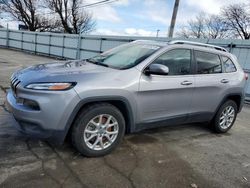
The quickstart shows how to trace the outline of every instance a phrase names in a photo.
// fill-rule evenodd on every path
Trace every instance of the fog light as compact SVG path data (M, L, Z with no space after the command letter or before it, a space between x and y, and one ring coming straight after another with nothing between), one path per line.
M33 110L40 110L40 108L37 102L29 99L23 99L23 105L32 109Z
M19 104L23 105L23 103L24 99L22 98L16 98L16 103Z

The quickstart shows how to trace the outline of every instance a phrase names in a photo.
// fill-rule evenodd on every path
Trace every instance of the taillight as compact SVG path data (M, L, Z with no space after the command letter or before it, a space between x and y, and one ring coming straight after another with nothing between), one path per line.
M248 76L249 77L247 73L245 73L245 80L248 80Z

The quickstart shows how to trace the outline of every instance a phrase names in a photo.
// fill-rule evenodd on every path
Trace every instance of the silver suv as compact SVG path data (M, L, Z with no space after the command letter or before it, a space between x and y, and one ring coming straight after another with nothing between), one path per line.
M15 118L19 122L18 129L26 133L61 143L69 136L77 150L87 156L99 156L104 155L112 151L122 139L125 133L135 132L144 129L161 126L199 122L210 122L211 126L218 133L225 133L232 127L237 115L241 110L244 99L244 86L247 78L235 57L222 47L184 41L159 42L155 41L135 41L115 48L89 59L36 65L16 72L11 77L11 89L6 96Z

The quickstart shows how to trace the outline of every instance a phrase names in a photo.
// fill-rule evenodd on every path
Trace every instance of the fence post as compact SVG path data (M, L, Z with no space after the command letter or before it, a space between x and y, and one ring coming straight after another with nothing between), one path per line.
M49 56L51 56L51 34L49 34Z
M99 50L101 54L102 52L102 43L103 39L101 37L100 39L100 47Z
M23 34L25 33L21 32L21 50L23 50Z
M231 53L232 52L233 44L231 41L229 48L230 46L229 52Z
M78 43L77 48L76 59L80 59L81 45L81 34L79 31Z
M63 35L63 42L62 46L63 44L62 49L62 58L64 58L64 54L65 42L65 35Z
M35 55L37 52L37 33L35 33Z
M8 49L9 47L9 26L7 22L6 38L6 45Z

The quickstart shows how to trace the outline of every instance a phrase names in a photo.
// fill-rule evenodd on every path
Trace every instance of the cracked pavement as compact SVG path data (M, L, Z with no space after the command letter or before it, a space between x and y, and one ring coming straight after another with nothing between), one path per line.
M106 187L110 188L125 187L131 188L162 187L223 187L227 188L242 187L250 187L250 149L249 145L250 141L250 106L246 105L237 120L234 128L228 133L221 135L211 133L207 125L195 124L197 125L186 125L154 129L141 132L136 134L126 135L121 145L112 153L104 157L96 158L87 158L82 156L67 142L61 146L54 146L47 142L26 136L18 132L14 127L16 123L5 104L5 93L9 86L9 78L12 72L16 70L30 65L54 60L52 59L11 50L0 49L0 187Z

